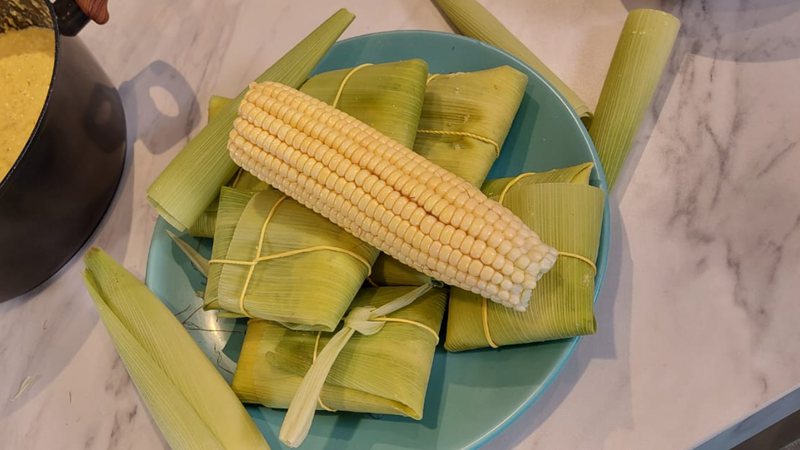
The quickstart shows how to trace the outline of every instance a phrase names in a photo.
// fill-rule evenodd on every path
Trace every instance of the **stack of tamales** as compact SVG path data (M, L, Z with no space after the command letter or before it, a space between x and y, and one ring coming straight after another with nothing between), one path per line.
M559 249L560 255L554 267L540 279L526 312L519 312L485 300L479 296L457 288L451 288L445 346L449 352L550 340L594 333L596 326L593 313L594 285L596 271L595 262L597 256L605 198L603 191L588 184L593 165L587 164L540 173L526 173L517 177L492 180L484 185L483 190L489 197L498 200L539 233L542 239Z
M508 66L473 72L431 75L428 82L419 127L413 149L428 159L478 187L483 183L492 165L497 158L516 115L528 81L524 74ZM381 254L376 261L370 281L377 285L416 285L429 281L430 277L408 267L387 255Z

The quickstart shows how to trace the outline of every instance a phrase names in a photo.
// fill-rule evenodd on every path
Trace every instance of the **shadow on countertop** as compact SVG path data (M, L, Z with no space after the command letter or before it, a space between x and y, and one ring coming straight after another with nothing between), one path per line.
M128 250L133 221L141 219L134 216L134 189L142 189L134 184L135 152L145 150L155 154L161 153L186 140L189 133L199 122L201 113L195 94L186 80L178 70L163 61L158 60L146 66L130 80L122 83L119 89L126 117L127 133L127 148L125 165L117 192L106 214L91 238L61 270L47 281L27 294L0 304L0 357L4 361L0 368L0 419L11 415L37 396L62 373L84 346L98 322L98 316L81 282L77 281L83 268L82 255L90 246L101 246L118 261L123 262ZM130 268L140 278L144 278L143 268ZM118 362L117 352L112 352L114 360ZM16 348L10 348L9 342L15 343Z

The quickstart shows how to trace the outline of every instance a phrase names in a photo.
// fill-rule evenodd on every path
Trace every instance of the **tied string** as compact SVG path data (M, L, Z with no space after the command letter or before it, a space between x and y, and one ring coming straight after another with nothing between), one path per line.
M338 356L353 335L357 332L365 336L377 334L387 322L404 323L419 327L431 333L438 343L438 334L431 328L424 324L410 320L386 316L413 303L433 287L431 282L418 287L380 307L362 306L352 308L343 321L343 326L329 341L317 355L320 334L317 335L314 352L315 356L313 363L305 375L290 404L279 434L280 441L290 447L295 448L303 442L309 432L317 403L327 410L332 410L322 403L320 395L326 379Z
M499 156L501 148L497 142L487 137L473 133L462 131L439 130L425 129L418 129L417 133L432 135L457 136L470 138L492 145L495 151L496 156ZM430 74L426 81L426 85L428 85L435 79L443 74Z
M420 134L454 136L466 137L470 138L492 145L494 148L496 156L499 156L500 152L500 145L492 139L473 133L462 131L436 130L426 129L418 129L416 133Z
M370 63L366 63L352 68L345 76L341 81L334 99L331 106L335 108L337 107L343 93L345 86L350 79L356 72L365 67L373 65Z
M488 344L492 348L497 348L499 347L492 338L489 325L489 306L487 298L482 298L482 325L484 336ZM591 259L579 254L569 252L559 251L559 257L565 257L575 259L586 263L591 269L593 274L597 274L597 268L595 264ZM499 196L498 201L501 205L505 206L504 203L505 198L511 187L521 180L533 175L533 173L523 173L514 178L504 187Z
M248 271L243 284L238 300L238 309L242 315L252 318L253 317L247 310L245 306L246 293L254 274L256 266L262 262L308 253L319 251L329 251L336 252L348 255L360 262L366 267L368 277L371 273L371 264L363 257L352 251L339 247L324 245L320 245L286 251L268 255L261 256L268 226L275 215L279 206L290 197L284 195L276 201L270 209L261 228L259 238L253 260L219 259L212 259L207 262L210 264L228 264L248 267Z

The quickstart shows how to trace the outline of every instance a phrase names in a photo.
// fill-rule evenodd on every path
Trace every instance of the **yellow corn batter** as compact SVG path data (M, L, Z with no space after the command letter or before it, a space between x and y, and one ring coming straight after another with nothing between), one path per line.
M54 32L50 29L35 27L31 27L21 30L13 30L0 34L0 181L5 177L24 147L38 119L48 92L54 64Z

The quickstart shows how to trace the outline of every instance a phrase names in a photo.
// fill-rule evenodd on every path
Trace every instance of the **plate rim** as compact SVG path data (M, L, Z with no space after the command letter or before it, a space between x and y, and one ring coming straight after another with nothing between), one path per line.
M333 45L335 46L355 40L396 36L394 35L415 36L421 35L466 42L472 45L477 45L499 53L526 69L553 94L567 111L574 122L589 150L597 177L597 187L603 191L605 196L600 239L596 264L595 287L592 305L596 305L605 280L610 250L612 243L609 192L604 171L596 149L587 130L575 111L562 94L536 70L509 52L478 40L457 34L439 31L410 29L372 32L339 40ZM577 336L560 340L566 343L566 347L555 366L533 392L501 421L495 424L463 448L472 449L482 447L507 429L548 390L561 373L571 358L583 336ZM155 222L148 247L148 255L145 270L145 284L150 288L153 275L153 264L150 257L156 241L154 237L157 231L167 225L163 218L158 216ZM319 63L310 76L318 73Z

